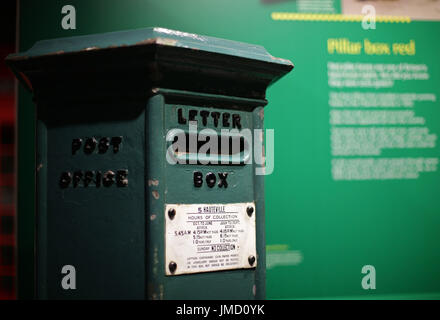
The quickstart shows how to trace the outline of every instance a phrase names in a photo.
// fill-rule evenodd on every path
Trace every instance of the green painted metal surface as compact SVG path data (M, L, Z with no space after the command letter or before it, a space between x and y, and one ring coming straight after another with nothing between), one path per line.
M37 248L36 252L37 270L37 297L41 299L116 299L120 298L137 299L144 296L145 271L145 214L144 190L145 162L144 146L145 110L143 103L125 103L123 108L117 103L106 101L101 104L76 103L70 105L66 102L61 109L56 101L38 105L37 200ZM92 170L104 172L119 169L129 169L129 187L106 186L95 187L92 182L88 187L60 188L60 173ZM104 154L97 153L87 154L80 150L72 155L72 140L78 138L94 137L98 140L104 137L122 136L123 140L119 152L113 153L111 148ZM61 286L61 268L67 264L76 267L76 290L64 290ZM97 118L103 111L107 116Z
M217 125L211 117L204 127L219 131L231 126L233 116L241 117L240 129L263 129L263 107L267 104L265 93L267 86L294 68L289 61L272 57L263 48L230 41L205 37L171 30L156 28L104 35L102 41L99 35L39 42L26 53L8 56L7 62L20 80L32 91L37 111L36 199L36 297L40 299L207 299L263 299L265 295L265 277L264 198L263 177L255 177L255 163L232 165L170 164L166 161L167 131L177 128L185 129L188 124L178 124L178 109L188 114L190 110L229 113L229 125ZM252 268L174 276L165 276L164 209L166 204L222 204L254 202L256 207L256 241L257 267ZM228 173L228 188L195 187L193 177L194 171ZM77 271L77 289L67 290L61 286L63 276L61 272L65 265L74 266ZM126 185L117 179L120 174L128 175ZM112 141L117 138L121 139L116 148ZM118 44L103 47L103 42Z
M152 180L147 189L147 194L149 205L147 240L148 261L158 261L158 264L152 263L148 264L148 296L153 298L168 299L180 299L184 298L195 299L265 299L265 243L264 192L262 179L254 177L255 165L249 164L241 166L217 165L172 165L161 160L166 151L167 145L163 143L163 137L167 131L174 128L187 129L185 125L179 125L177 119L177 109L181 108L186 111L190 109L205 110L221 112L235 106L234 112L241 115L243 128L261 128L263 123L259 115L265 101L259 101L256 106L240 99L230 99L229 105L225 106L222 97L214 96L200 98L199 94L187 92L183 93L165 90L150 100L147 108L148 112L147 153L152 160L148 164L148 177ZM212 272L172 277L163 277L165 254L163 231L165 219L161 213L166 203L190 204L195 203L235 203L252 201L256 202L257 254L259 263L256 270L236 270ZM201 171L204 177L208 172L228 172L228 188L209 188L205 185L197 189L193 184L192 177L194 171ZM221 127L215 128L212 124L208 126L220 133ZM254 109L250 111L239 110L244 107Z

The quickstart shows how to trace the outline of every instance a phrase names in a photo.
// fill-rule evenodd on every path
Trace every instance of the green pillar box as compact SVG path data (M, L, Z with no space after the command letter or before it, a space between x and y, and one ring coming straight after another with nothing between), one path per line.
M9 56L7 62L23 85L33 92L37 113L36 194L37 198L35 258L36 272L36 297L40 299L130 299L261 299L265 297L265 228L263 175L256 175L256 168L265 166L252 157L256 140L252 141L254 129L263 129L263 107L267 104L265 93L268 86L293 68L290 61L272 57L263 47L159 28L135 30L41 41L26 52Z

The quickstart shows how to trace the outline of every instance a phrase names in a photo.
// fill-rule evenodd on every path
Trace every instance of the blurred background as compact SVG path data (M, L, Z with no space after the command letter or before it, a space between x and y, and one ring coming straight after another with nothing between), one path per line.
M15 284L16 280L15 257L15 159L15 129L16 131L14 76L6 67L3 61L8 54L15 52L16 28L16 1L7 0L2 2L1 7L0 32L0 103L0 299L11 299L15 298Z
M33 298L34 272L33 255L35 215L35 109L30 93L20 86L15 95L13 77L3 63L4 57L15 50L26 51L38 40L156 26L262 45L274 56L292 60L296 67L291 73L269 89L267 98L269 103L265 110L265 126L275 130L275 170L266 180L267 297L271 299L332 298L440 298L440 209L438 160L440 155L437 136L440 132L440 68L439 63L440 1L434 0L239 0L193 0L177 1L129 0L20 0L17 7L15 1L3 0L1 4L0 75L0 298L14 298L17 290L19 298ZM365 5L372 5L379 19L373 28L363 28L362 19L346 15L361 15ZM361 284L364 265L375 266L376 290L364 290ZM76 29L62 29L62 10L66 4L76 8ZM358 43L362 49L357 54L349 53L350 44ZM15 224L15 211L20 219Z

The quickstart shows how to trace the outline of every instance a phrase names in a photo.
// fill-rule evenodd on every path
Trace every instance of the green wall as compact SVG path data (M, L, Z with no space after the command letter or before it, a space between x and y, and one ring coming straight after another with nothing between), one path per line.
M37 40L153 26L157 26L263 45L274 56L290 59L296 68L268 91L269 104L265 111L265 127L275 129L275 172L266 178L266 226L268 250L267 297L278 299L303 298L381 298L440 297L440 262L439 237L440 219L439 174L435 165L422 163L422 168L430 171L411 176L413 165L400 162L388 162L386 169L399 171L401 175L389 179L377 169L355 167L356 172L364 175L362 180L335 180L332 176L332 160L399 159L439 159L439 149L436 145L426 148L398 148L382 149L380 155L332 155L331 130L345 128L428 128L431 135L440 131L440 114L438 101L416 101L414 107L372 108L355 108L359 111L414 111L416 117L423 117L423 123L414 124L407 119L394 124L374 125L330 125L330 111L354 111L351 105L344 108L329 106L329 93L371 93L376 100L380 93L422 93L439 94L440 72L438 62L440 22L377 23L376 30L363 30L360 22L277 21L270 18L273 11L296 11L295 1L267 4L254 0L233 0L211 1L202 0L164 1L134 0L126 1L106 0L46 1L20 0L20 51L26 50ZM34 199L34 109L30 94L20 88L19 103L19 182L18 204L20 224L19 246L20 297L32 296L32 264L22 261L32 252ZM329 61L337 63L407 64L423 64L429 69L429 80L397 81L387 88L336 88L328 84L327 65ZM416 55L353 55L329 53L326 42L330 38L344 38L357 42L407 43L414 39L416 46ZM61 25L61 7L67 4L75 5L77 15L77 30L62 30ZM377 275L376 290L363 290L361 269L365 265L374 265ZM392 122L393 113L386 113L384 121ZM340 11L339 1L335 1L335 13ZM419 144L425 141L423 137L417 140ZM396 134L389 139L400 139Z

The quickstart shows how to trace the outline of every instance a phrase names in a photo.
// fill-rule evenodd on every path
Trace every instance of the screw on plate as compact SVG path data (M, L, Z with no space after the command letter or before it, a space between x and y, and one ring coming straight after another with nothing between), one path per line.
M171 273L175 273L175 272L177 268L177 264L173 261L172 260L169 264L169 269Z
M176 210L173 208L172 208L168 210L168 215L171 220L173 220L176 214Z
M251 266L253 266L253 265L255 262L255 257L252 255L248 257L248 261Z
M254 211L254 208L250 206L246 208L248 209L246 210L249 217L251 217Z

